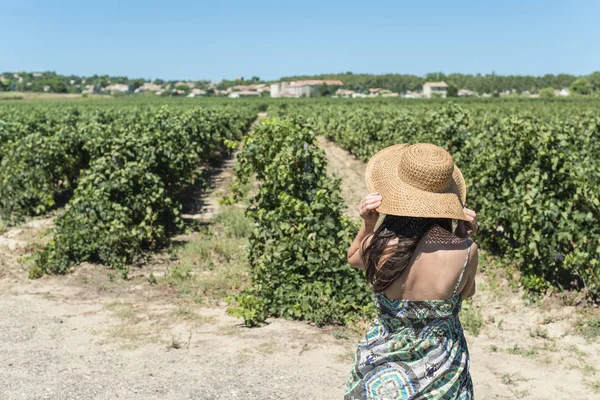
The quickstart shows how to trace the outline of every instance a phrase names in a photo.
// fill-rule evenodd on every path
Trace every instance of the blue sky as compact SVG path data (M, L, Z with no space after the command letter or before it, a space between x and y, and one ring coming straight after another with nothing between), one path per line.
M508 1L401 1L260 1L161 1L145 0L59 1L1 0L0 5L0 71L33 71L52 70L62 74L90 75L95 73L154 79L213 79L259 76L264 79L276 79L282 76L351 71L357 73L405 73L421 75L434 71L450 72L542 75L548 73L588 74L600 68L600 0L576 1L532 0Z

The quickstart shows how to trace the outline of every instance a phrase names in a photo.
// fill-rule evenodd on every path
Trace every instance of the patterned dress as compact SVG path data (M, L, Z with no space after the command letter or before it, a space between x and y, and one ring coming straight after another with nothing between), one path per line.
M391 300L383 294L376 294L378 317L374 323L358 345L353 368L347 380L344 399L348 400L449 399L473 399L473 389L469 369L469 353L458 314L461 308L461 298L457 291L469 257L468 255L451 299L444 300L427 300L423 301L403 300Z

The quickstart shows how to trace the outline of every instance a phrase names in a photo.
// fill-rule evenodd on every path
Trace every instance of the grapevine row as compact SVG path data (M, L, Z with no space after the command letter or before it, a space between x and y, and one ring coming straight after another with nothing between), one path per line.
M260 186L258 192L246 213L256 225L250 239L249 259L251 268L252 286L236 296L237 306L230 309L231 314L244 318L247 325L255 325L265 320L269 315L297 319L307 319L319 324L345 323L357 317L363 317L371 312L371 299L364 278L346 262L346 249L358 227L342 213L346 205L340 196L339 181L326 175L327 160L324 153L316 144L314 131L298 119L271 118L260 123L243 141L243 152L239 155L234 186L234 194L255 173Z
M57 195L70 190L70 200L64 213L57 218L53 239L38 255L30 274L34 277L46 272L63 273L84 261L97 261L113 267L124 268L145 250L164 243L169 231L180 227L181 195L186 186L193 182L198 166L225 148L227 140L238 140L256 114L253 109L199 108L183 109L164 107L112 109L57 108L45 113L23 113L19 119L15 110L3 110L5 117L10 111L12 119L5 119L0 167L0 209L4 218L16 221L20 216L42 214L55 206Z
M600 139L600 118L594 108L596 104L565 104L563 108L550 105L532 107L529 102L521 109L510 104L501 104L427 105L422 103L408 107L381 106L369 107L347 104L322 106L305 105L285 110L286 113L300 113L307 116L316 130L365 161L381 148L398 143L431 142L449 150L467 180L468 190L467 206L478 211L480 230L477 240L481 241L484 248L497 255L496 260L502 265L516 269L525 288L538 293L553 287L582 290L593 298L600 295Z

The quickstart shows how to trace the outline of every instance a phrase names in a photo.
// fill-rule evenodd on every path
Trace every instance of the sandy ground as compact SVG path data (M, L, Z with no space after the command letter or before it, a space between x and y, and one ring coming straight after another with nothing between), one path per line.
M250 329L242 326L241 321L226 315L224 303L211 308L201 304L183 307L176 294L165 292L165 287L149 284L146 278L151 271L157 276L164 274L169 262L168 255L159 256L149 265L133 271L130 280L124 281L103 266L83 264L75 273L64 276L49 276L33 281L27 279L26 256L39 248L47 238L39 236L52 225L52 218L35 220L1 233L0 238L0 399L340 399L358 337L349 330L335 327L319 328L306 323L272 319L266 326ZM596 368L600 363L600 344L574 334L572 328L580 312L574 307L547 305L527 306L518 293L513 293L501 277L480 275L480 291L468 308L468 318L481 326L479 336L468 335L472 361L471 367L477 399L548 399L552 398L597 399L600 395L592 390L600 390ZM364 192L364 164L329 142L321 140L331 164L331 170L343 179L342 193L349 203L355 205ZM213 193L219 193L230 183L233 160L229 160L216 175ZM218 210L215 196L208 195L203 210L211 214ZM202 219L202 210L189 217Z
M359 219L358 208L360 202L367 190L365 182L365 175L366 165L364 163L322 136L317 136L318 145L325 150L328 160L328 169L329 173L338 177L342 178L341 189L341 194L348 206L348 215L355 219Z
M174 308L167 304L153 302L140 293L130 295L126 300L117 300L112 296L91 296L80 292L83 288L61 281L59 290L49 279L12 288L0 298L0 399L254 399L339 398L346 371L346 362L335 361L345 357L347 347L323 331L305 324L276 320L261 329L242 329L239 320L225 316L223 308L199 308L194 311L198 324L180 323L164 317ZM135 314L135 323L119 315L130 311Z

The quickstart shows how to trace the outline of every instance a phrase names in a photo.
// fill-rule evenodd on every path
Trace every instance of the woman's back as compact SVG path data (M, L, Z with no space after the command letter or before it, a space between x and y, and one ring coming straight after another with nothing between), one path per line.
M459 293L465 287L474 265L465 262L471 251L477 252L477 246L469 240L458 237L435 224L419 242L412 258L404 273L384 291L385 295L391 299L434 300L440 300L447 299L453 295L458 281L459 286L457 290Z

